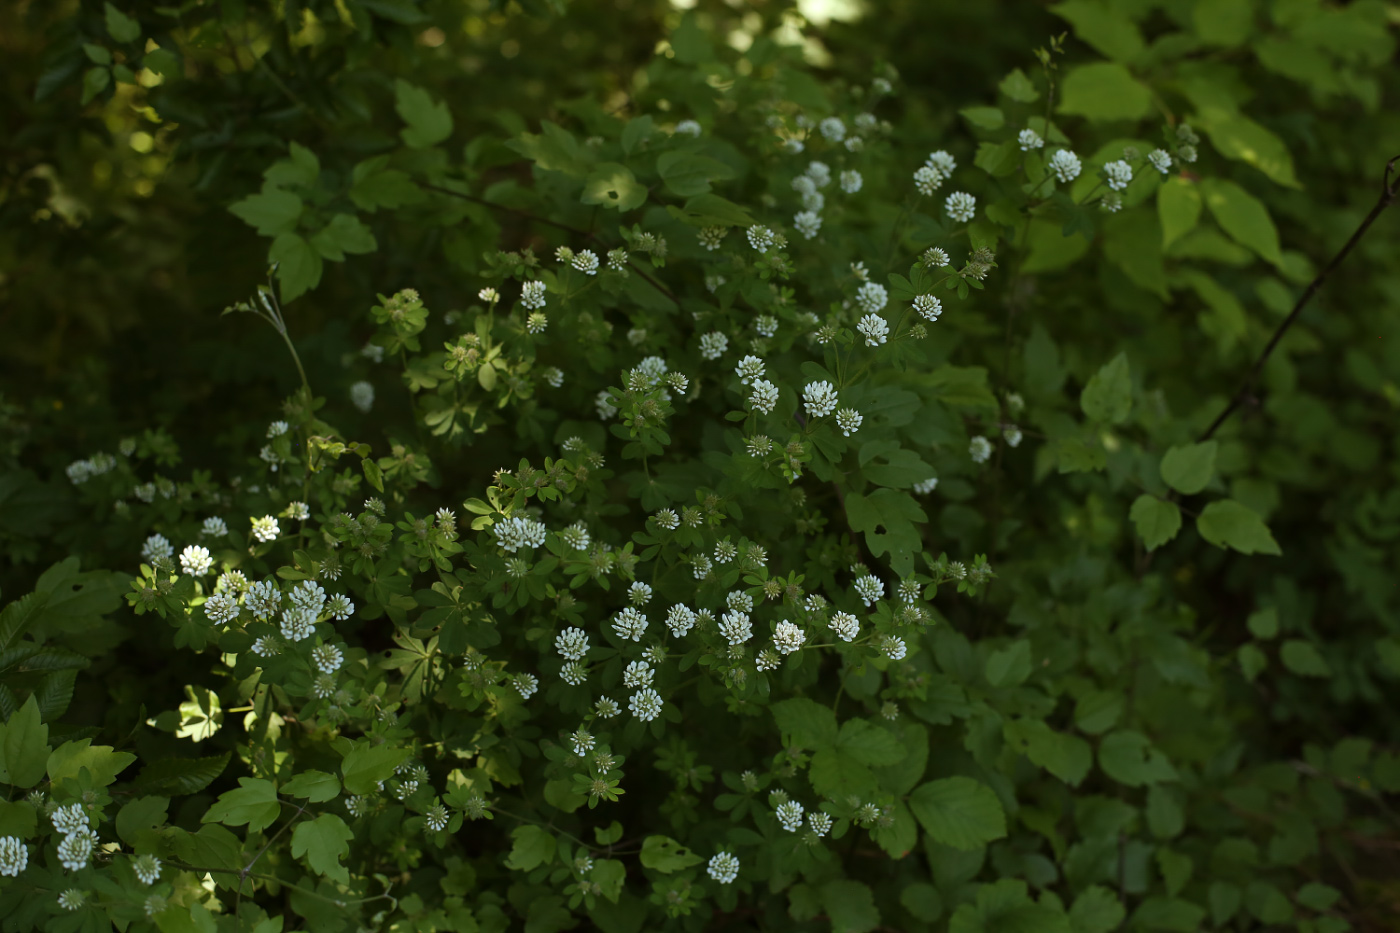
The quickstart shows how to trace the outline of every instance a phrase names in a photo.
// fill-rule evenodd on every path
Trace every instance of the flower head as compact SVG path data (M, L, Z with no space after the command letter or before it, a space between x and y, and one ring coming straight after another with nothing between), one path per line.
M804 390L804 406L809 417L814 418L821 417L831 414L837 406L838 402L837 392L830 382L824 381L808 383Z
M721 851L710 859L707 866L707 872L710 877L721 884L728 884L733 882L737 876L740 865L739 858L726 851Z
M1082 167L1080 160L1074 153L1068 150L1062 149L1052 154L1047 166L1060 182L1065 183L1071 182L1080 174Z
M976 200L974 196L965 192L952 192L945 201L945 210L949 217L955 221L964 222L972 220L975 215L975 208Z
M1041 149L1044 145L1044 140L1032 129L1028 128L1022 130L1018 135L1018 143L1022 151L1029 151L1035 149Z

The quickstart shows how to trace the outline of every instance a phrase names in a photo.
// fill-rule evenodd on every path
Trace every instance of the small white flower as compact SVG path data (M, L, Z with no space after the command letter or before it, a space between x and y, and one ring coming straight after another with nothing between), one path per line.
M649 687L641 690L629 699L629 710L639 719L644 722L648 722L657 718L663 706L663 702L658 693Z
M976 200L974 196L965 192L954 192L948 196L945 202L945 211L952 220L959 222L967 222L972 220L975 214L975 208Z
M854 153L862 151L864 146L864 142L862 138L858 136L851 136L844 141L844 145L847 151Z
M922 495L931 492L938 484L938 477L932 477L917 483L913 486L914 493Z
M596 394L594 403L599 415L600 419L606 420L612 418L617 414L618 410L615 406L611 404L611 392L606 389L602 389Z
M1100 210L1110 213L1115 213L1122 209L1123 203L1121 194L1116 191L1110 191L1102 195L1099 201Z
M447 810L440 804L436 804L425 813L425 824L433 831L442 831L447 825L449 821L449 815Z
M515 515L491 526L498 545L508 552L514 553L523 548L535 548L543 545L547 532L545 524L523 516Z
M1032 129L1028 128L1022 130L1018 135L1018 143L1022 151L1029 151L1035 149L1041 149L1044 145L1044 140Z
M260 542L268 542L277 538L280 534L280 529L276 518L270 515L266 515L258 519L251 519L253 536Z
M719 248L722 240L729 230L725 227L707 226L699 229L697 237L701 245L708 251L713 251Z
M807 819L809 827L818 837L824 837L830 829L832 825L831 817L826 813L818 811L812 811L807 815Z
M584 728L580 728L573 733L570 737L570 741L574 754L581 756L595 747L595 740L591 733Z
M1051 155L1047 166L1060 182L1065 183L1071 182L1080 174L1082 167L1080 160L1074 153L1068 150L1060 149Z
M1164 150L1159 148L1150 153L1147 158L1150 163L1161 173L1165 175L1169 172L1172 162L1171 155Z
M312 649L311 656L312 662L319 671L329 674L339 670L343 662L343 656L339 647L335 645L323 645Z
M804 807L795 801L786 801L778 806L776 812L777 817L784 830L790 832L795 832L802 827Z
M741 384L748 385L765 374L765 365L763 360L756 356L747 355L736 366L735 373L740 379Z
M913 175L916 189L921 195L930 196L940 187L944 179L941 173L927 166L922 166Z
M526 320L526 329L528 333L533 335L541 333L547 329L548 321L547 317L544 313L536 311L529 314Z
M755 320L754 325L756 330L764 337L770 338L773 337L777 330L778 324L776 317L769 315L760 315Z
M935 295L919 295L914 299L913 308L925 319L932 322L938 320L942 310L941 301Z
M863 184L863 178L860 172L855 170L846 170L841 173L840 178L840 186L843 192L850 194L858 193L861 189Z
M734 590L726 595L726 605L729 609L747 613L752 611L754 605L752 596L748 593L742 590Z
M764 672L777 669L781 664L783 656L770 648L765 648L756 656L755 661L757 671Z
M644 605L649 601L652 595L652 589L650 585L640 581L634 581L629 588L629 601L634 605Z
M938 172L945 178L950 178L956 168L956 160L946 151L941 150L930 153L924 165Z
M267 429L265 437L271 439L286 433L290 427L285 420L278 420L271 423Z
M163 535L153 534L146 539L141 551L141 558L148 562L152 562L159 557L170 557L173 553L173 548L169 542Z
M280 630L282 635L291 642L296 643L311 637L314 631L315 616L306 609L296 608L291 608L283 610Z
M843 122L838 117L829 117L822 120L819 125L819 130L823 137L832 142L840 142L845 138L846 128Z
M288 504L286 511L289 517L293 520L307 520L310 516L309 508L306 503L299 501L293 501Z
M793 138L788 138L783 141L782 145L785 151L790 154L799 154L804 151L805 146L801 139Z
M694 578L698 580L703 580L709 575L712 569L712 564L710 560L707 556L701 554L694 556L691 560L692 570Z
M574 256L571 262L573 268L586 274L591 275L596 275L599 267L599 259L597 255L590 250L583 250Z
M889 659L894 660L902 660L906 654L906 646L904 641L900 637L891 635L886 635L883 640L881 646L882 650Z
M745 643L752 637L751 623L748 614L734 610L722 615L719 627L721 633L731 646Z
M167 908L168 904L166 898L158 894L152 894L147 897L143 903L143 910L148 917L152 917L163 912Z
M619 714L620 709L618 705L614 700L604 697L595 702L595 708L598 715L603 718L612 718Z
M695 613L682 603L671 606L666 618L666 624L675 637L683 637L692 629L696 621Z
M765 379L755 379L752 388L752 393L749 401L751 406L754 410L766 415L772 412L777 403L779 394L777 386Z
M647 616L639 612L634 607L626 607L614 616L613 629L619 638L638 643L648 624Z
M864 312L871 313L879 311L887 304L888 294L884 286L871 282L866 282L857 290L856 301Z
M546 301L545 294L545 282L538 280L533 280L523 283L521 301L525 308L532 310L536 310L545 306Z
M831 173L829 167L826 163L814 160L809 165L806 171L806 175L811 178L818 189L826 187L831 181Z
M28 848L20 837L12 836L0 837L0 876L16 877L28 866Z
M1110 188L1116 191L1120 191L1126 188L1133 178L1133 171L1131 166L1127 161L1117 160L1104 166L1107 182Z
M740 865L739 858L726 851L720 851L708 861L707 872L711 878L721 884L728 884L733 882L737 876Z
M878 120L872 113L864 112L857 115L853 120L855 126L862 131L867 131L875 128L878 124Z
M804 390L804 404L807 415L811 418L823 417L832 413L838 405L838 397L835 388L827 381L808 383Z
M1006 425L1003 429L1003 438L1007 441L1008 445L1014 448L1018 446L1022 439L1022 433L1016 425Z
M522 698L528 700L538 690L538 679L530 674L518 674L514 680L514 685Z
M542 372L542 377L552 388L559 388L562 384L564 377L564 372L557 367L546 367Z
M1196 146L1191 144L1183 144L1178 147L1177 152L1177 157L1184 163L1194 163L1198 156Z
M990 456L992 452L992 445L988 438L982 436L978 436L971 439L969 447L969 452L974 462L979 463L984 463Z
M572 686L578 686L584 683L587 679L587 670L578 661L570 661L565 664L561 671L561 677L564 681Z
M728 348L728 339L726 335L718 331L712 331L700 337L700 350L702 357L707 360L713 360L719 358Z
M859 623L855 615L842 611L837 611L832 617L828 624L835 634L844 641L849 643L857 636L859 629Z
M630 688L649 687L653 680L655 672L647 661L640 660L629 662L624 670L623 678L624 686Z
M775 648L784 654L790 654L800 649L805 641L805 634L801 628L788 620L784 620L776 626L773 638Z
M88 828L90 824L89 817L81 803L74 803L67 806L57 808L50 817L54 827L58 831L65 834L70 834Z
M219 538L226 536L228 532L227 526L223 519L218 517L211 517L204 520L200 534L203 536L208 536Z
M493 287L485 287L480 290L478 294L479 299L493 305L499 301L500 297L499 292Z
M848 437L859 428L863 421L863 416L860 412L847 408L843 408L836 411L835 418L838 428Z
M677 123L675 129L675 133L679 135L688 135L692 137L698 137L702 131L701 125L696 121L692 119L686 119Z
M225 625L236 619L239 613L236 597L226 591L210 595L204 602L204 613L211 623L218 625Z
M576 661L584 657L590 647L586 631L576 627L570 627L557 634L555 641L555 646L560 655L567 659Z
M94 843L97 839L96 834L89 829L85 829L66 835L59 844L57 853L60 861L64 867L71 871L77 871L86 867L92 851Z
M58 898L58 902L60 906L68 910L75 910L79 908L84 904L85 898L84 892L75 888L70 888L61 893Z
M354 611L354 603L344 594L334 594L325 605L325 610L333 616L337 621L346 621Z
M882 581L871 575L865 575L855 581L855 589L867 608L884 596L884 585Z
M775 239L773 232L769 227L761 225L754 225L747 228L747 238L752 248L760 252L765 252L773 246Z
M350 395L352 403L362 412L367 413L373 405L375 394L373 385L367 381L361 380L353 384L350 388Z
M865 338L865 345L871 347L882 345L887 341L889 330L887 322L877 314L872 313L864 316L858 323L856 328Z
M925 266L939 268L948 266L950 263L950 259L947 253L942 248L934 247L925 251L921 258Z
M822 222L820 215L813 211L801 211L794 216L794 226L805 238L810 240L816 236L820 229Z

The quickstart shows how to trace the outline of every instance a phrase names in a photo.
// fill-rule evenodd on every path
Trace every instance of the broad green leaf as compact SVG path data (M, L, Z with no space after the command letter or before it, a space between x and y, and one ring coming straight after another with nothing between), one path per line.
M706 30L701 27L694 12L688 11L682 17L680 21L669 37L669 41L677 60L684 64L695 64L708 61L714 58L714 48L710 37Z
M351 199L360 210L375 213L380 207L392 209L421 202L425 197L423 190L403 171L385 168L389 161L389 156L383 155L362 161L355 166L352 175L352 184L349 194Z
M1124 698L1121 693L1103 690L1091 690L1080 697L1077 702L1074 713L1075 726L1081 731L1091 735L1101 734L1116 725L1124 707Z
M1170 297L1167 290L1161 230L1159 223L1144 210L1127 210L1108 216L1103 225L1103 255L1120 268L1133 284L1155 294L1165 301Z
M400 131L401 137L410 148L421 149L428 148L446 140L453 131L453 118L446 104L434 101L427 91L402 79L396 79L395 84L395 107L398 114L409 125Z
M1005 814L999 799L990 788L969 777L957 776L926 783L915 790L907 803L925 830L933 840L957 849L970 850L1006 836Z
M1132 405L1132 388L1127 353L1121 352L1097 371L1085 387L1080 396L1081 407L1087 417L1095 421L1118 424L1126 420Z
M1301 639L1288 639L1281 643L1279 654L1281 661L1287 669L1301 676L1324 678L1332 677L1332 670L1317 648L1309 642Z
M1208 897L1212 921L1217 928L1223 927L1238 911L1242 903L1242 893L1238 886L1227 882L1215 881L1209 886Z
M630 169L620 163L608 162L597 165L587 176L580 201L585 204L598 204L623 212L641 206L647 199L647 189L637 181Z
M1382 671L1388 672L1392 677L1400 679L1400 639L1390 636L1386 636L1377 640L1375 647L1376 655L1380 663Z
M86 738L67 742L54 750L48 757L46 769L51 781L57 785L68 777L77 778L82 768L87 767L93 778L94 786L105 787L115 782L116 776L136 760L137 756L127 752L116 752L112 746L91 746L91 739Z
M1273 607L1269 607L1250 614L1246 621L1247 626L1251 634L1257 639L1266 640L1272 639L1278 634L1279 628L1277 609Z
M1267 656L1254 643L1247 643L1240 646L1237 652L1237 661L1247 682L1252 683L1257 677L1259 673L1267 667Z
M314 246L298 234L288 232L277 235L269 250L269 261L277 265L281 301L285 305L318 285L322 276L323 262L321 255Z
M219 731L222 725L223 713L220 701L216 693L201 686L186 685L184 689L188 698L179 705L179 725L175 732L176 738L189 738L196 742L203 741Z
M1189 856L1175 851L1167 847L1163 846L1158 848L1156 856L1168 895L1174 897L1179 894L1189 880L1194 870L1194 860Z
M1162 930L1171 933L1197 933L1206 913L1205 909L1192 902L1183 899L1152 896L1143 900L1134 912L1129 922L1131 927L1147 930Z
M1034 102L1040 95L1031 79L1018 67L1007 75L998 86L1000 91L1012 100L1022 103Z
M683 208L668 206L667 210L673 216L694 226L735 226L748 227L755 223L754 219L745 209L730 201L712 193L708 193L689 198Z
M599 885L603 896L616 903L620 895L625 881L626 867L622 861L614 859L601 859L596 861L590 875L590 879Z
M318 157L309 149L293 141L290 146L290 156L273 163L264 173L264 180L276 186L295 185L310 188L314 186L319 178L321 167Z
M1144 492L1135 499L1130 509L1129 516L1149 552L1173 539L1179 531L1182 523L1180 511L1175 503Z
M1162 480L1170 487L1186 495L1195 495L1207 486L1213 473L1218 444L1213 439L1202 443L1172 446L1163 456L1159 469Z
M294 797L305 798L313 804L335 799L339 795L341 788L340 781L333 775L319 770L310 770L298 774L283 786L282 792Z
M654 121L650 115L644 114L628 121L621 134L621 143L625 153L630 154L639 145L650 137L654 131Z
M1003 723L1003 735L1007 742L1024 753L1035 764L1071 786L1078 786L1092 767L1093 753L1090 743L1079 737L1054 731L1043 720L1020 718Z
M874 895L867 884L847 878L838 878L824 882L821 886L822 903L830 920L832 933L868 933L880 924L880 913L875 904Z
M1100 742L1098 757L1100 766L1108 776L1119 783L1134 787L1178 779L1177 773L1166 757L1152 747L1148 737L1134 730L1119 730L1106 735Z
M303 208L303 200L295 194L275 187L266 186L261 193L250 195L229 207L229 211L253 227L263 236L274 236L294 230Z
M1022 273L1045 272L1053 271L1067 267L1087 253L1091 245L1089 239L1074 235L1066 236L1060 222L1035 218L1028 224L1025 238L1028 254L1021 268Z
M159 830L166 822L170 799L164 796L155 795L138 797L122 806L115 820L117 833L123 841L139 852L154 852L159 844Z
M1151 96L1147 87L1142 84L1121 64L1110 62L1096 62L1078 66L1068 72L1063 79L1059 113L1080 116L1099 122L1141 119L1151 112Z
M1146 48L1139 28L1112 4L1096 0L1068 0L1050 8L1050 12L1064 19L1072 25L1076 36L1112 60L1126 62L1138 57Z
M1075 437L1066 437L1058 440L1054 447L1058 473L1087 472L1103 470L1107 467L1106 453L1101 444L1095 441L1088 441Z
M890 566L899 577L907 577L913 572L914 560L921 547L921 537L914 523L928 521L927 515L909 493L881 487L867 496L855 493L846 494L845 511L851 530L864 533L867 546L873 555L890 554Z
M961 109L959 113L973 126L984 130L993 131L999 129L1005 125L1005 116L1000 108L987 106L976 106Z
M103 65L86 70L83 80L83 93L80 102L85 105L107 88L111 82L111 70Z
M1073 933L1107 933L1118 928L1126 915L1126 911L1118 895L1102 885L1092 885L1079 893L1069 911L1069 921Z
M517 152L536 163L542 169L561 172L574 177L582 177L587 174L587 169L595 160L592 154L582 146L571 133L549 120L541 120L541 134L521 133L518 137L505 143L506 147Z
M1158 216L1162 234L1162 246L1164 250L1181 237L1196 227L1202 208L1201 194L1196 182L1178 175L1169 177L1158 188L1156 199Z
M867 766L888 766L898 763L905 755L905 750L889 731L864 719L852 719L842 724L836 745L843 753Z
M368 227L353 215L341 213L334 216L326 226L312 237L311 243L323 258L335 261L343 261L345 254L361 254L374 252L378 247L377 241Z
M734 172L726 164L710 157L688 152L665 152L657 158L657 169L667 188L673 193L682 197L696 196L710 192L710 181L733 178Z
M201 758L174 758L158 760L145 766L134 783L145 792L169 797L190 795L203 790L223 773L232 757L229 751L221 755Z
M1149 828L1155 837L1169 839L1180 835L1184 828L1184 813L1173 788L1159 784L1154 784L1148 788L1146 815Z
M8 722L0 726L0 783L10 784L19 789L34 787L43 776L51 753L48 741L49 727L41 721L41 713L37 697L31 694L22 707L9 718Z
M276 785L272 782L248 777L238 778L240 785L238 789L224 792L202 817L200 822L207 823L216 822L231 826L247 824L249 833L256 832L274 823L282 810L278 801Z
M658 871L664 874L670 874L701 863L703 859L670 837L655 835L647 837L644 841L639 856L641 862L644 867Z
M1309 882L1301 887L1295 896L1298 903L1313 910L1320 912L1329 910L1342 896L1339 890L1329 885L1316 882Z
M349 841L354 837L354 833L339 816L324 812L313 820L298 823L293 830L291 842L291 852L294 858L305 857L313 871L345 885L349 880L348 870L340 861L349 851Z
M985 667L985 676L990 685L995 688L1006 688L1021 685L1030 674L1032 669L1031 647L1029 641L1021 639L1003 649L992 652L988 657Z
M835 744L839 735L835 715L830 708L812 700L798 697L772 703L769 707L781 732L791 735L794 741L807 748L816 748Z
M104 47L90 43L83 43L83 49L85 54L89 60L94 64L102 66L107 66L111 64L112 60L111 52Z
M1193 123L1205 131L1215 149L1223 156L1244 162L1258 169L1276 183L1297 190L1302 187L1296 176L1291 154L1285 143L1275 134L1235 109L1215 106L1201 107Z
M1277 886L1262 880L1255 880L1248 885L1244 894L1244 906L1262 924L1269 926L1279 926L1290 923L1294 916L1294 909L1288 897Z
M1237 184L1222 178L1204 178L1200 183L1202 198L1220 227L1235 240L1275 266L1282 264L1278 232L1265 206Z
M1245 44L1254 30L1254 5L1252 0L1196 0L1193 15L1193 22L1197 35L1208 44L1232 48Z
M900 892L900 904L917 919L927 923L932 923L940 917L944 908L942 899L937 888L933 885L926 882L915 882L903 886Z
M353 749L342 762L342 775L345 792L350 794L365 795L376 793L378 783L391 778L396 767L408 759L411 752L407 749L383 745L371 746L367 742Z
M25 800L0 801L0 837L15 836L24 839L33 838L38 828L38 809Z
M534 825L524 825L514 829L511 834L513 842L511 850L505 863L508 868L519 871L529 871L540 865L552 862L556 851L556 844L554 836L542 827Z
M1241 503L1230 499L1213 501L1203 509L1196 522L1198 532L1210 543L1223 548L1229 547L1246 554L1260 553L1277 556L1282 553L1276 541L1258 514Z
M133 18L120 11L111 2L104 3L105 23L109 34L114 41L121 43L132 42L140 38L141 32L139 23Z

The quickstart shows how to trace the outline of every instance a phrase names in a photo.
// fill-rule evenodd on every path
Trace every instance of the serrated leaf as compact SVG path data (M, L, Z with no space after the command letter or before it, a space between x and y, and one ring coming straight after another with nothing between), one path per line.
M795 741L808 749L834 745L839 734L835 715L828 707L809 699L798 697L772 703L769 707L781 732L791 735Z
M1327 678L1332 676L1332 670L1315 646L1309 642L1301 639L1288 639L1281 644L1279 654L1283 665L1292 672L1301 676Z
M194 794L206 788L223 773L231 758L231 753L226 752L222 755L199 758L172 758L159 760L145 766L135 782L137 786L149 793L170 797Z
M755 223L754 218L743 208L733 202L712 193L708 193L689 198L683 208L668 206L667 210L673 216L694 226L735 226L748 227Z
M710 181L734 178L734 172L728 165L713 158L695 153L694 152L665 152L657 158L657 170L666 186L672 193L682 197L696 196L710 192Z
M833 933L867 933L880 924L880 916L871 889L865 883L845 878L837 878L823 883L821 887L822 903L830 920Z
M670 837L655 835L645 838L639 857L644 867L658 871L664 874L670 874L701 863L703 859Z
M1087 741L1079 737L1054 731L1043 720L1023 719L1007 720L1003 725L1003 737L1014 747L1024 752L1031 761L1071 786L1078 786L1088 774L1093 762L1093 749Z
M1281 555L1281 550L1267 527L1258 514L1241 503L1231 499L1225 499L1208 503L1196 520L1197 529L1204 539L1217 547L1234 549L1245 554L1259 553L1276 556Z
M401 137L410 148L421 149L428 148L444 141L451 135L453 128L453 118L446 104L434 101L427 91L401 79L395 81L395 105L397 113L409 125L400 131Z
M1025 681L1032 671L1031 647L1029 642L1023 639L1015 642L1003 649L992 652L988 657L985 667L985 676L991 686L997 689L1017 686Z
M969 777L956 776L927 783L917 788L909 798L908 805L927 833L937 842L962 850L975 849L1006 835L1005 815L1000 800L990 788Z
M1147 550L1151 551L1173 539L1179 531L1182 523L1180 511L1176 503L1145 493L1137 497L1130 508L1129 517L1142 539Z
M240 787L223 793L201 818L202 823L221 823L229 826L248 825L248 832L253 833L270 826L278 817L282 809L278 802L276 785L272 782L248 777L238 778Z
M1156 196L1158 216L1162 234L1162 247L1165 251L1171 244L1196 227L1203 207L1199 189L1194 181L1180 176L1166 178L1159 188Z
M161 795L151 795L136 798L125 804L118 813L115 821L118 835L135 850L154 851L158 844L160 827L166 823L169 798Z
M42 720L39 699L31 694L22 707L14 713L0 729L0 781L21 789L33 787L42 779L51 754L48 742L49 728Z
M1132 387L1128 360L1126 354L1121 352L1096 372L1082 391L1080 399L1081 407L1087 417L1095 421L1116 424L1125 421L1132 406Z
M552 862L556 849L555 837L542 827L531 825L516 827L512 832L512 847L505 863L508 868L518 871L529 871L540 865Z
M1211 177L1201 180L1200 187L1203 200L1222 229L1236 241L1275 266L1282 264L1278 232L1265 205L1234 182L1221 178Z
M1177 773L1167 758L1152 746L1148 737L1134 730L1119 730L1109 734L1101 740L1098 755L1100 766L1109 777L1122 784L1133 787L1178 779Z
M645 203L648 195L646 187L638 182L630 169L620 163L606 162L594 167L587 177L580 199L583 204L596 204L622 212L634 209Z
M352 749L342 762L342 778L345 791L350 794L363 795L377 793L377 784L391 777L395 768L409 758L410 750L383 745L372 746L365 744Z
M1071 930L1075 933L1108 933L1118 927L1126 915L1126 911L1118 895L1102 885L1092 885L1081 892L1075 899L1068 913Z
M303 209L303 201L297 194L274 187L266 187L262 192L248 196L229 207L229 211L257 230L261 236L274 236L294 230Z
M95 787L105 787L115 782L117 775L136 760L136 755L126 752L116 752L112 746L91 746L91 739L86 738L78 740L66 742L50 753L46 766L51 782L58 784L68 777L76 778L83 767L88 768Z
M1187 495L1193 495L1206 488L1213 474L1218 443L1212 439L1202 443L1172 446L1163 456L1159 470L1162 480L1175 490Z
M1111 62L1097 62L1078 66L1067 73L1062 82L1059 113L1082 116L1094 121L1134 120L1147 116L1151 109L1151 93L1148 88L1136 80L1125 66Z
M281 302L285 305L318 285L322 276L323 260L318 250L297 233L286 232L278 235L274 240L269 250L269 261L278 265L277 276L279 281Z
M141 32L140 25L136 20L120 11L111 2L104 3L105 22L108 32L112 39L120 43L132 42L140 38Z
M334 799L339 795L341 788L340 782L334 775L316 770L310 770L297 775L283 786L282 792L294 797L305 798L312 803L319 803Z
M338 815L324 813L312 820L298 823L292 833L291 852L297 859L305 856L313 871L344 884L349 882L349 871L339 860L349 853L349 842L355 834Z

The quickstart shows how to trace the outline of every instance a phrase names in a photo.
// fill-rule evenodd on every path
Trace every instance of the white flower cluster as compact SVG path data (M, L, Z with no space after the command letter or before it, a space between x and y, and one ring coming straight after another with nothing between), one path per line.
M372 384L367 381L362 380L354 383L350 388L350 395L352 403L363 413L368 413L374 404L375 392Z
M1148 155L1148 160L1158 171L1164 175L1168 173L1172 164L1172 158L1170 154L1159 148Z
M777 817L784 830L794 833L802 827L804 808L799 802L789 800L779 804L776 810Z
M752 408L765 415L772 412L778 401L779 393L777 386L765 379L760 378L755 380L752 386L752 393L749 401Z
M105 452L99 452L90 458L73 462L66 469L66 473L73 485L79 485L96 475L100 475L109 471L116 465L116 459Z
M926 320L931 322L939 320L942 310L941 301L934 295L918 295L913 302L913 308Z
M821 417L831 414L836 408L838 404L837 392L829 381L819 381L808 384L804 390L804 406L809 417L814 418Z
M887 303L888 297L887 291L883 286L873 282L866 282L857 291L856 300L862 310L868 313L876 312L884 308Z
M884 596L884 583L876 577L866 574L855 581L855 589L867 608Z
M28 866L28 849L21 838L16 836L0 837L0 876L16 877Z
M760 252L765 252L773 246L775 239L773 232L769 227L761 225L753 225L747 229L747 237L751 247Z
M696 614L684 604L675 604L669 611L666 618L666 624L674 636L683 637L693 628L696 622Z
M945 204L945 211L952 220L959 222L969 222L975 215L975 208L976 200L974 196L965 192L954 192L947 197Z
M1068 150L1062 149L1052 154L1048 162L1047 166L1060 182L1065 183L1071 182L1080 174L1082 167L1080 160L1074 153Z
M700 339L700 350L702 357L707 360L713 360L719 358L728 348L728 337L720 331L713 331L703 335Z
M860 319L856 329L865 337L865 346L874 347L884 344L888 340L889 328L887 323L879 314L869 313Z
M1044 140L1032 129L1028 128L1022 130L1018 135L1018 143L1022 151L1029 151L1035 149L1041 149L1044 145Z
M990 458L993 449L990 440L983 436L978 436L971 439L969 446L969 452L974 462L979 463L983 463Z
M218 517L209 517L204 520L200 533L201 536L207 536L217 538L225 537L228 533L228 529L226 524L222 518Z
M752 637L752 628L749 616L744 612L733 610L722 615L719 630L731 646L743 644Z
M1107 183L1112 190L1121 191L1131 182L1133 175L1132 166L1127 162L1120 159L1105 165L1104 169Z
M544 524L529 518L516 515L492 526L498 545L513 554L522 548L533 548L544 544L546 532Z
M658 693L649 687L641 690L629 699L629 710L639 719L644 722L654 720L660 713L663 706L663 702Z
M733 882L737 876L740 865L739 859L728 851L723 851L718 853L708 861L707 872L712 879L722 884L728 884Z
M777 625L773 636L774 646L778 651L784 654L790 654L800 649L805 641L805 634L801 628L788 620L784 620Z
M858 429L863 422L863 415L854 409L843 408L836 411L835 418L838 428L843 432L843 436L849 436Z
M532 310L537 310L545 306L545 282L537 280L526 281L522 286L521 301L525 308Z
M647 627L648 622L646 615L639 612L634 607L626 607L614 616L613 627L614 631L621 639L639 642Z
M846 642L852 642L857 635L859 630L859 620L850 613L839 611L834 613L828 625L836 635Z

